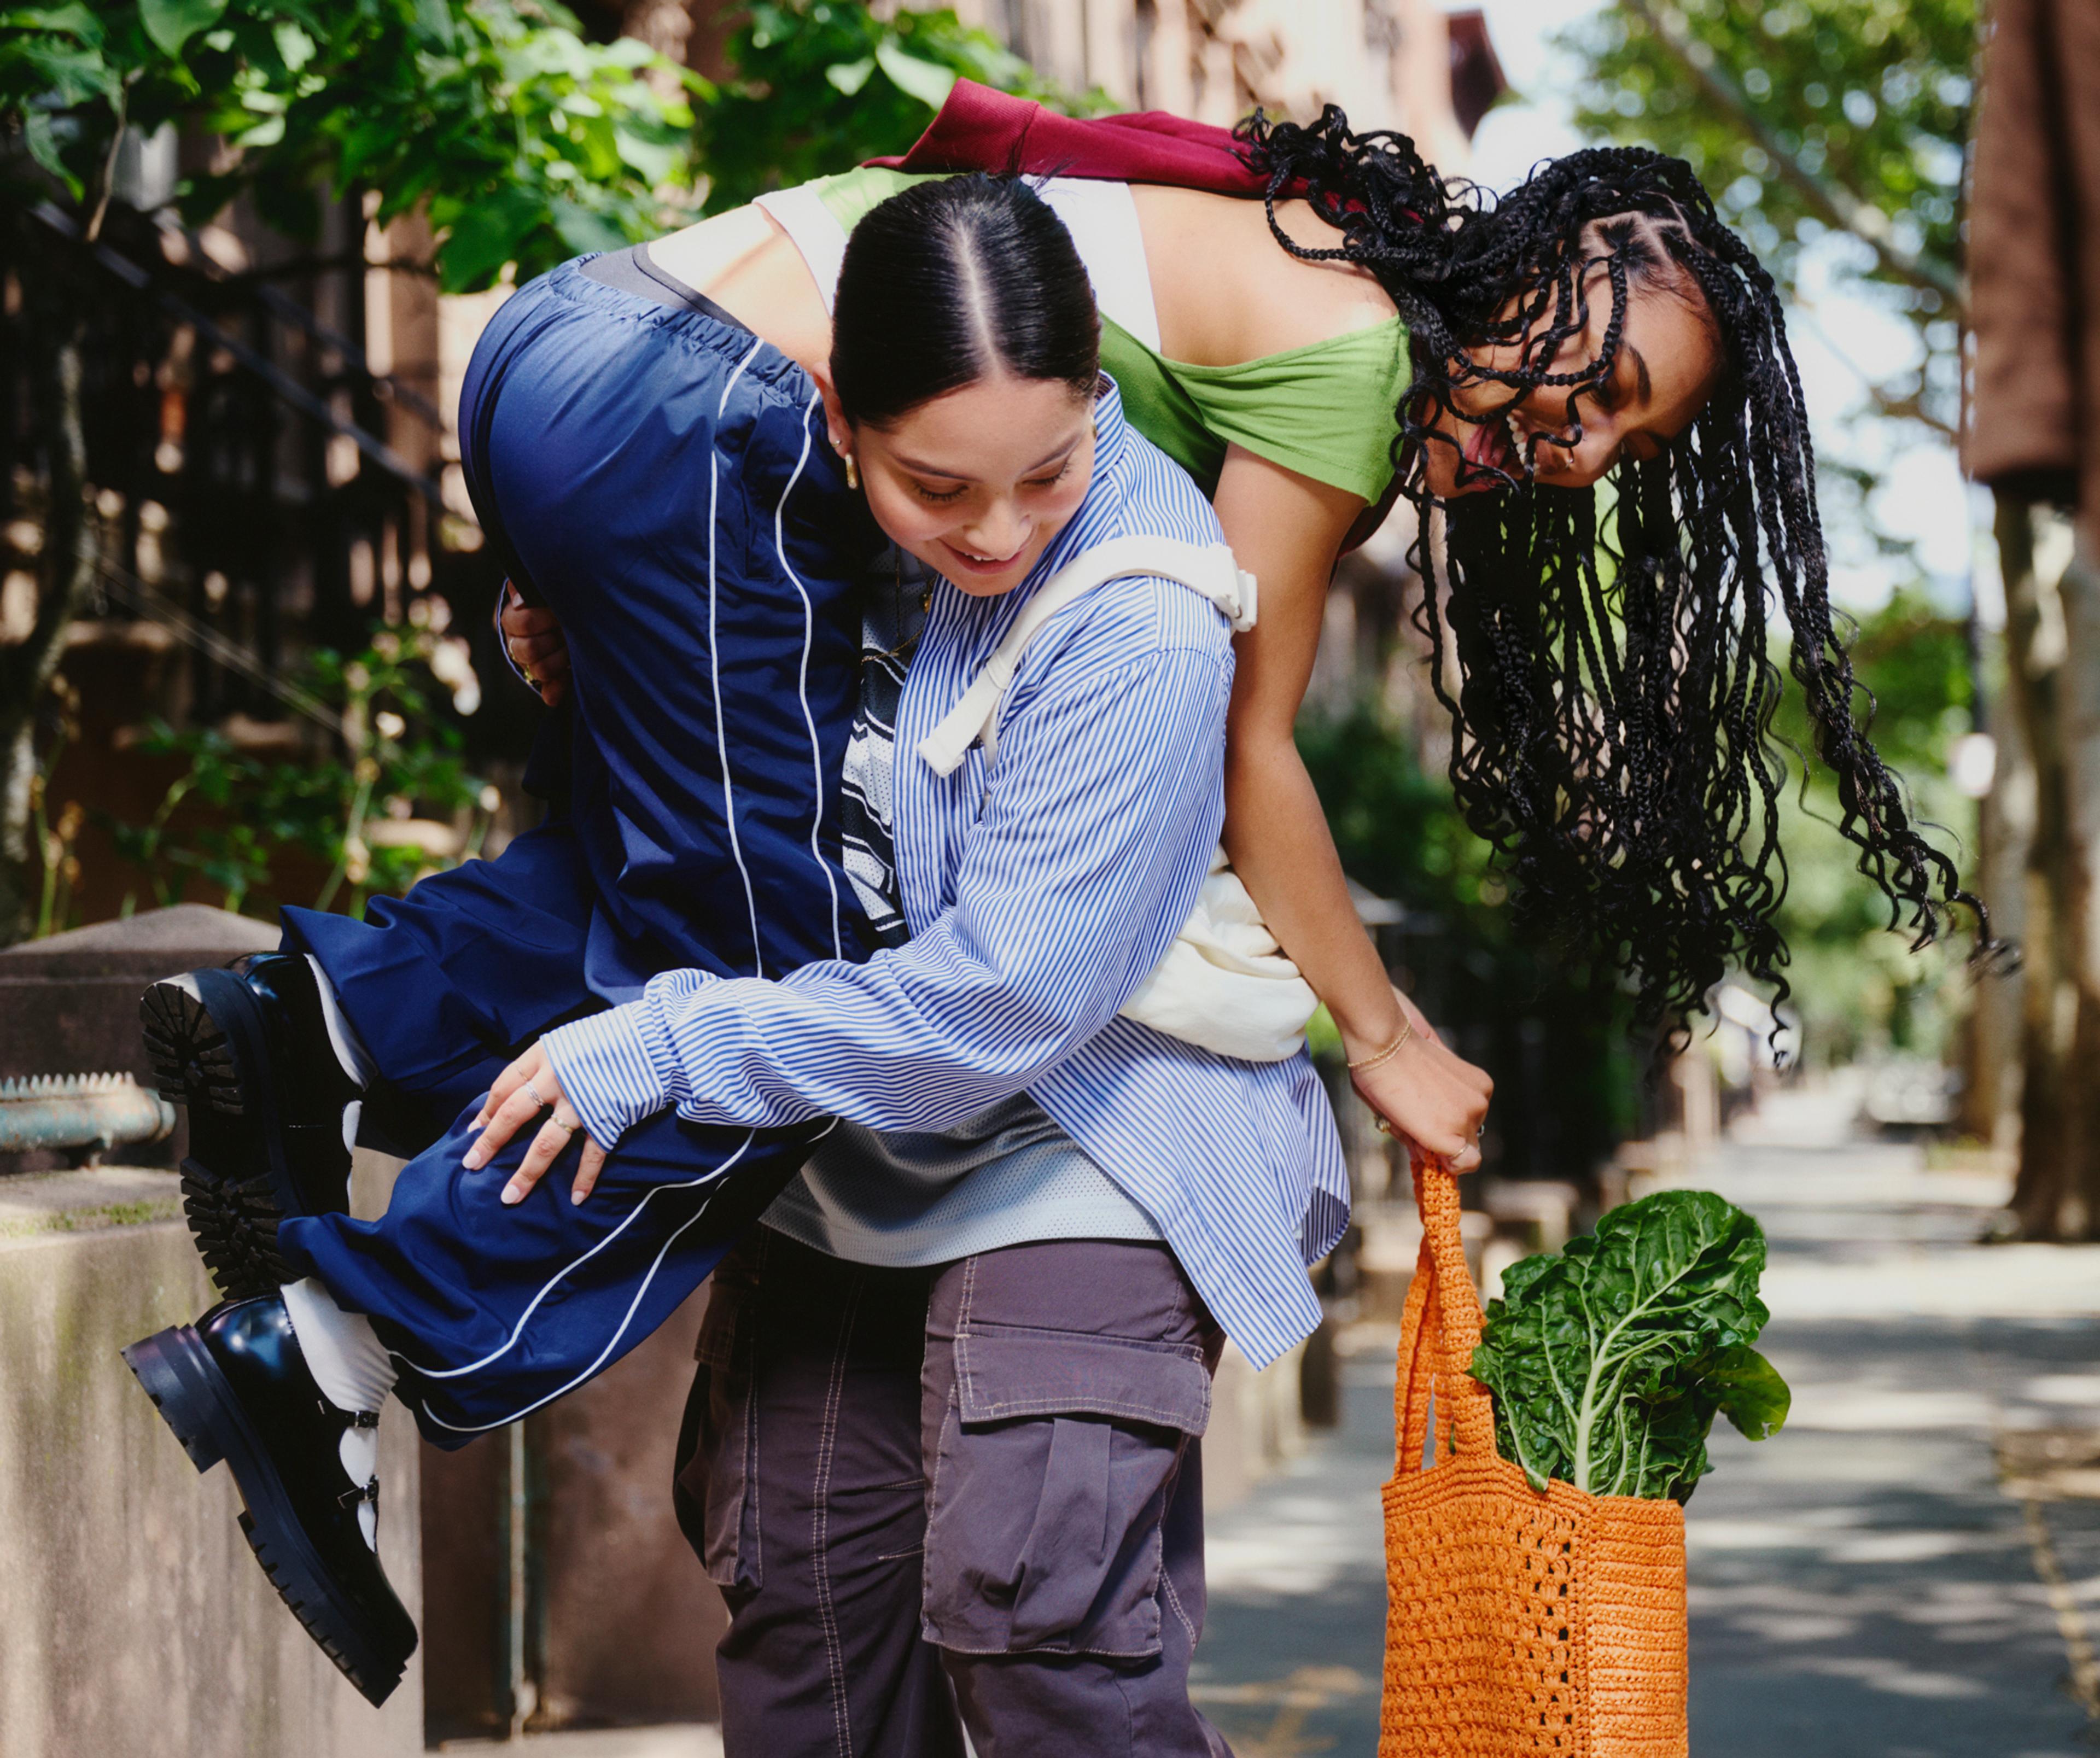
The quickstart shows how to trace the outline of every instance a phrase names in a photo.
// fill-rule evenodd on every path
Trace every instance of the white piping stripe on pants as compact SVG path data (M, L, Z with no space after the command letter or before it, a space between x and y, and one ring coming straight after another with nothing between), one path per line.
M581 1385L596 1374L624 1335L667 1257L684 1233L707 1215L708 1205L705 1203L670 1234L652 1260L619 1324L594 1359L567 1382L509 1416L477 1425L452 1425L435 1413L426 1399L421 1407L424 1417L436 1425L457 1433L482 1433L513 1424ZM691 1189L718 1182L753 1145L757 1133L752 1130L733 1154L707 1175L682 1183L653 1187L607 1239L567 1266L540 1290L504 1346L478 1362L451 1370L431 1372L417 1368L416 1371L433 1380L449 1380L486 1368L516 1345L532 1314L557 1284L623 1233L659 1191ZM813 1143L829 1135L836 1126L834 1119L812 1139ZM408 1359L397 1351L389 1352L404 1363Z
M651 1187L623 1220L594 1245L555 1273L532 1298L504 1343L478 1360L443 1371L423 1367L399 1350L389 1353L422 1377L435 1381L456 1379L487 1368L515 1346L535 1312L561 1282L618 1240L660 1192L691 1189L708 1184L733 1167L752 1146L757 1133L750 1130L740 1147L719 1166L695 1179Z
M810 826L810 848L812 859L824 876L830 896L834 958L845 958L836 879L832 866L823 859L819 844L825 786L822 752L808 694L809 668L814 641L814 613L806 588L788 560L784 545L784 511L788 498L801 479L809 456L812 438L809 419L805 418L802 451L774 511L774 528L776 552L783 571L794 584L805 610L805 634L797 689L810 744L813 783L818 807ZM813 392L809 408L812 417L821 409L821 394Z
M765 976L752 878L743 860L737 826L721 686L717 612L717 566L720 456L718 448L711 445L708 550L708 631L711 684L714 699L717 743L724 793L724 814L733 855L741 875L749 914L753 950L754 976ZM729 395L765 343L755 337L753 345L726 383L718 402L717 419L725 412Z
M567 1382L509 1416L485 1423L461 1425L451 1425L431 1410L426 1400L422 1406L425 1418L439 1426L459 1433L480 1433L509 1425L584 1383L594 1375L608 1359L626 1331L664 1261L681 1236L706 1214L708 1205L704 1202L696 1212L672 1233L661 1247L640 1283L623 1319L596 1359Z

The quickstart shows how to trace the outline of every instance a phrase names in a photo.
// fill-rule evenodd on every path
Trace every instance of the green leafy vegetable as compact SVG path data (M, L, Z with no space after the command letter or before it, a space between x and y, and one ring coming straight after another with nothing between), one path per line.
M1754 1218L1711 1192L1670 1190L1609 1212L1593 1235L1573 1240L1562 1254L1525 1258L1505 1273L1503 1296L1492 1302L1471 1372L1493 1393L1498 1452L1523 1468L1535 1489L1556 1477L1586 1492L1686 1500L1710 1466L1705 1443L1715 1414L1724 1413L1749 1439L1763 1439L1784 1425L1791 1395L1779 1372L1751 1346L1770 1315L1757 1294L1767 1253L1763 1232Z

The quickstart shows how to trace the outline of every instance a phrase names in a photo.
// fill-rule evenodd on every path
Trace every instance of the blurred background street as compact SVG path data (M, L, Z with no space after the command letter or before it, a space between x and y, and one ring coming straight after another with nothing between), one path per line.
M963 77L1081 116L1149 108L1220 126L1343 105L1357 129L1396 128L1492 200L1546 156L1632 142L1686 157L1780 289L1813 429L1831 583L1875 742L2019 958L1970 961L1966 937L1915 953L1865 883L1792 684L1772 723L1791 994L1724 976L1688 1042L1660 1057L1606 963L1520 934L1489 850L1454 809L1408 504L1336 569L1298 738L1368 924L1395 978L1498 1089L1464 1223L1484 1282L1648 1189L1701 1183L1759 1214L1772 1240L1768 1348L1797 1393L1787 1432L1757 1448L1724 1430L1690 1513L1695 1751L1702 1758L2074 1758L2100 1734L2100 11L2021 0L958 0L953 8L841 0L132 0L0 18L0 1742L7 1758L376 1758L463 1743L598 1758L699 1758L719 1747L712 1650L725 1612L671 1519L665 1491L699 1303L583 1393L458 1454L389 1431L384 1560L426 1632L408 1681L375 1716L284 1615L238 1540L223 1472L198 1483L117 1361L115 1348L212 1298L175 1211L183 1126L146 1087L135 1007L145 982L276 944L281 905L357 913L536 824L521 778L541 707L507 670L490 623L502 574L464 487L456 410L466 360L501 302L535 275L911 144ZM1390 1470L1392 1353L1419 1235L1402 1163L1350 1092L1335 1033L1314 1024L1354 1183L1357 1224L1313 1275L1327 1323L1262 1374L1228 1353L1206 1447L1212 1597L1198 1692L1242 1756L1374 1751L1384 1593L1377 1488ZM390 1165L360 1156L360 1211L384 1203ZM235 1663L218 1672L183 1645L205 1628Z

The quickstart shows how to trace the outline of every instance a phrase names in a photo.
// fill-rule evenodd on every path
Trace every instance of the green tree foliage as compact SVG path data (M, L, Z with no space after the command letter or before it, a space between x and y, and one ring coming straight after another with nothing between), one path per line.
M1462 1053L1493 1073L1503 1097L1489 1117L1490 1143L1503 1170L1573 1176L1598 1162L1639 1126L1641 1075L1651 1047L1630 1042L1626 1003L1612 973L1522 942L1511 931L1505 884L1490 867L1489 848L1459 819L1444 778L1427 773L1410 740L1389 717L1368 703L1338 719L1301 720L1296 738L1349 877L1378 896L1404 905L1408 919L1383 944L1405 985Z
M1410 744L1387 716L1369 704L1360 704L1350 713L1331 720L1308 716L1299 725L1297 742L1348 874L1374 891L1410 909L1464 922L1467 931L1498 944L1504 934L1501 887L1489 870L1487 847L1467 830L1454 810L1447 783L1425 773Z
M959 77L1023 95L1070 114L1109 108L1105 95L1074 95L1046 80L982 31L962 26L953 11L901 11L885 20L852 0L765 0L750 7L729 47L735 75L701 111L701 152L711 182L707 205L712 212L734 207L762 192L849 168L870 157L902 152L924 129Z
M177 729L152 721L139 755L184 762L147 824L126 825L106 813L94 813L157 905L182 902L192 883L218 890L227 909L268 914L279 901L360 914L369 896L404 894L422 875L479 853L496 803L493 791L463 767L460 733L438 709L447 687L438 676L465 648L430 625L427 616L407 626L375 628L365 650L348 658L324 648L307 655L296 681L303 695L341 717L342 751L293 762L259 756L238 748L217 728Z
M1890 933L1886 905L1859 880L1854 853L1832 829L1840 813L1833 786L1813 762L1809 728L1798 701L1789 694L1776 716L1774 733L1809 758L1807 785L1791 789L1782 801L1782 834L1789 859L1789 888L1780 919L1793 953L1794 1007L1802 1020L1804 1052L1814 1061L1845 1060L1863 1051L1887 1049L1929 1053L1941 1048L1965 994L1959 973L1961 949L1940 947L1913 955L1906 937ZM1914 811L1929 822L1952 827L1970 822L1974 813L1944 773L1952 743L1971 727L1973 690L1966 627L1917 590L1906 590L1860 623L1851 651L1864 693L1859 708L1878 748L1908 781Z
M626 38L593 45L557 0L129 0L93 8L75 3L0 11L0 117L31 159L90 209L105 199L119 134L174 123L222 134L231 152L227 163L185 183L178 199L192 221L205 220L245 192L270 224L296 237L313 235L324 196L360 188L378 191L382 222L425 204L440 239L436 265L448 291L484 287L511 262L522 279L580 251L619 247L660 232L704 189L712 210L909 145L962 76L1071 112L1105 108L1104 95L1068 94L949 11L901 11L885 19L849 0L765 0L749 9L729 46L734 75L721 89Z
M1926 358L1918 372L1877 390L1881 406L1951 433L1958 399L1961 181L1974 99L1974 0L1780 0L1769 6L1713 0L1621 0L1563 35L1585 65L1577 120L1599 137L1649 144L1687 159L1777 276L1795 293L1802 248L1838 229L1858 238L1860 266L1917 328Z
M188 180L177 197L188 218L202 222L245 191L268 223L296 237L313 236L325 196L376 189L382 222L425 204L440 238L436 267L448 291L487 286L510 262L527 275L582 250L615 247L655 232L694 183L690 94L699 83L630 39L599 46L584 41L571 14L545 0L138 0L95 10L77 4L0 13L0 108L29 155L90 210L108 198L108 170L124 128L149 134L166 124L201 128L223 136L229 152L216 170Z

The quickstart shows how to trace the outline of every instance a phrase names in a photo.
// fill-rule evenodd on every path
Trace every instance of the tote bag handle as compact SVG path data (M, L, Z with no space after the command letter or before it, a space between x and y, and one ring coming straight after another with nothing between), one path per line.
M1396 1477L1429 1469L1456 1452L1492 1458L1495 1444L1491 1395L1468 1372L1471 1356L1480 1339L1483 1319L1478 1293L1465 1260L1456 1181L1440 1161L1416 1158L1413 1178L1423 1231L1417 1269L1409 1291L1402 1328L1396 1389Z

